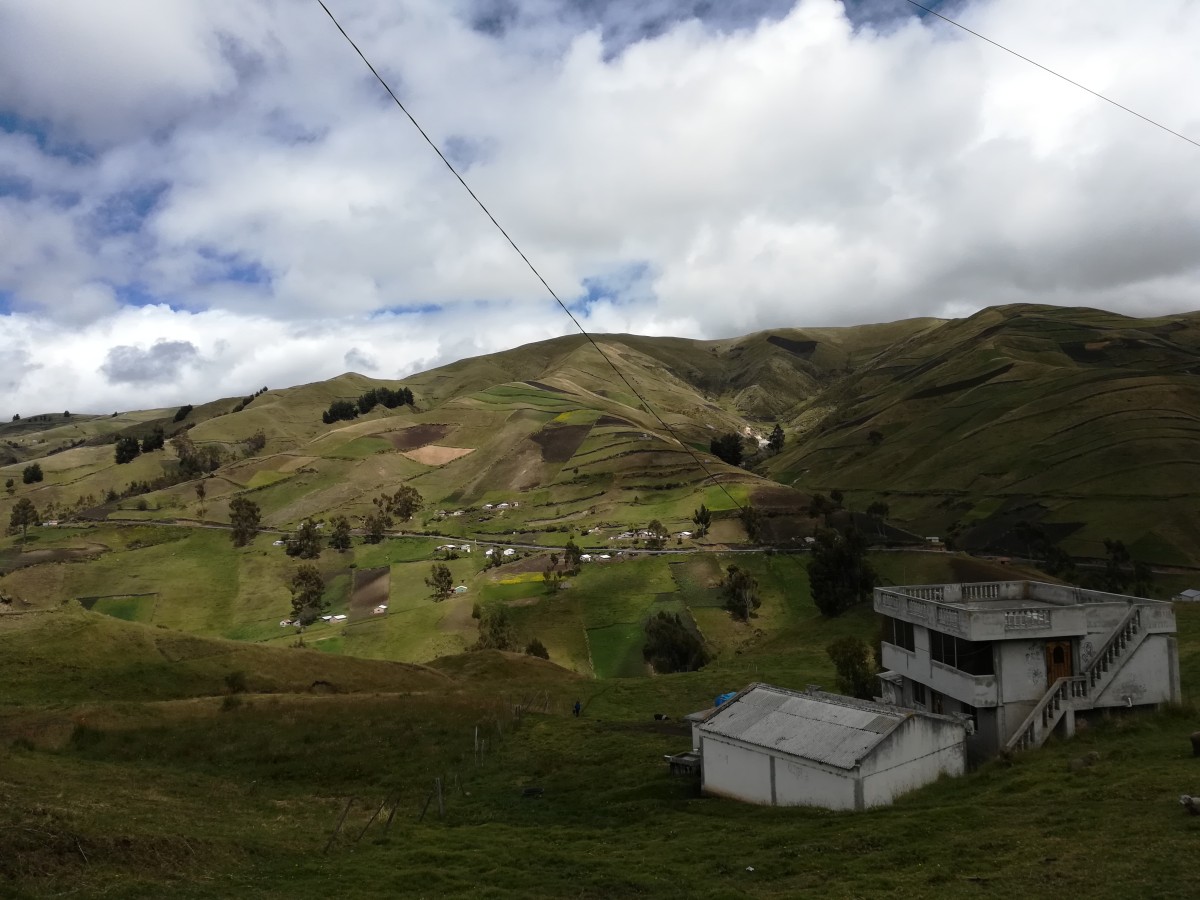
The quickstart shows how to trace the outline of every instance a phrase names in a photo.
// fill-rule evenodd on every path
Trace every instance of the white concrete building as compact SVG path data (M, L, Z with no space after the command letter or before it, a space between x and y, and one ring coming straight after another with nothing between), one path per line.
M765 805L821 807L838 810L858 810L890 803L897 796L934 780L942 774L959 775L966 770L966 726L962 720L830 694L814 689L801 692L755 683L698 721L691 717L701 759L702 790L706 793Z
M1038 582L1015 581L875 588L874 609L885 617L881 683L884 701L936 713L963 713L976 724L968 745L973 758L982 758L1003 750L1040 746L1057 727L1071 735L1077 713L1108 707L1150 707L1181 699L1174 615L1170 603Z

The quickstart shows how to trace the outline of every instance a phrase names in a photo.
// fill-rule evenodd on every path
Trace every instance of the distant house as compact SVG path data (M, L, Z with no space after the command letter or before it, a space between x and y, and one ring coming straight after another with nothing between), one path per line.
M1172 599L1181 602L1200 602L1200 589L1186 589Z
M962 713L975 724L969 744L973 756L982 758L1006 749L1040 747L1055 729L1069 735L1074 732L1076 716L1107 708L1152 707L1180 699L1180 679L1174 615L1170 603L1030 580L980 583L895 586L874 590L874 610L883 616L881 689L886 702L936 713Z
M484 555L489 557L493 555L495 551L493 548L489 548L484 551Z
M465 585L459 585L454 588L453 591L456 594L464 594L468 592L468 587Z
M507 548L503 551L502 555L508 557L506 556L511 556L515 554L515 550L511 548Z
M464 544L459 546L459 550L469 553L472 551L470 545Z
M483 509L488 510L493 509L494 505L490 503L488 503L483 505Z
M503 503L498 504L496 508L501 509L506 509L510 508L510 504L506 502L501 502Z
M580 554L580 560L584 562L592 561L592 554Z
M605 560L611 559L611 555L609 554L600 554L598 559Z
M889 804L898 796L935 780L943 774L960 776L966 769L966 726L963 720L827 693L813 688L800 692L764 684L753 684L717 708L691 717L701 759L701 786L704 793L771 806L811 806L837 810L858 810Z

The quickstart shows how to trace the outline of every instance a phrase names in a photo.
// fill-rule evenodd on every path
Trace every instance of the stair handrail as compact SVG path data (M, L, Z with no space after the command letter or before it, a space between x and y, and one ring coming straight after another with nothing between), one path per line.
M1011 751L1054 699L1060 691L1070 682L1083 682L1085 690L1087 686L1085 677L1081 675L1060 677L1053 683L1026 718L1007 741L1004 748ZM1068 693L1063 699L1070 699L1072 695Z
M1089 662L1084 668L1081 674L1090 676L1106 656L1108 652L1132 622L1136 619L1139 626L1141 607L1137 604L1132 604L1130 609L1109 636L1105 643L1100 647Z

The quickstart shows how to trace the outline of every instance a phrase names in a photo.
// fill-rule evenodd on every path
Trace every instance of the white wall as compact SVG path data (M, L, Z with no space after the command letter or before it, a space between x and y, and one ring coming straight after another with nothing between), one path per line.
M1175 699L1174 674L1172 670L1173 638L1167 635L1150 634L1124 663L1109 686L1094 701L1094 706L1126 706L1125 697L1131 697L1133 705L1152 704L1167 702Z
M1034 705L1046 692L1048 687L1045 654L1046 639L1041 638L1033 640L1009 640L998 643L999 656L1000 702L1007 704L1027 701Z
M964 774L966 767L966 738L965 727L955 722L913 716L897 727L862 763L862 808L889 804L896 797L936 780L943 773L954 776Z
M837 810L855 810L855 783L858 772L822 768L818 764L778 757L775 760L775 776L776 804L782 806L814 806Z
M765 751L739 746L718 736L703 734L700 740L702 759L702 787L705 792L770 806L772 802L770 758Z

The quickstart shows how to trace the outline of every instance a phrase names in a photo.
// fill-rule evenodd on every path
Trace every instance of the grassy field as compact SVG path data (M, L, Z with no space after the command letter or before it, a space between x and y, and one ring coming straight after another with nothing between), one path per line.
M8 688L0 705L0 874L7 896L34 897L70 890L86 896L372 896L595 897L998 896L1055 891L1101 897L1194 895L1191 859L1200 821L1183 814L1175 800L1196 775L1187 735L1198 724L1195 708L1103 720L1068 741L920 789L888 808L855 814L764 808L697 796L689 782L668 776L661 756L688 745L686 730L650 721L654 711L680 715L708 704L715 693L755 678L792 687L830 681L821 648L834 634L870 628L869 615L822 621L806 601L789 606L794 624L754 651L722 659L704 672L670 676L582 680L541 661L489 653L446 658L436 670L195 638L72 608L0 615L0 675ZM1178 610L1185 695L1200 689L1200 609ZM444 817L434 804L418 822L436 777L444 778ZM1068 762L1092 751L1098 763L1072 772ZM473 753L477 726L489 744L481 761ZM547 710L514 720L514 702ZM346 823L327 853L322 852L344 810ZM567 712L575 698L585 706L580 720ZM1130 833L1139 835L1139 853L1128 853ZM247 693L230 690L239 672Z

